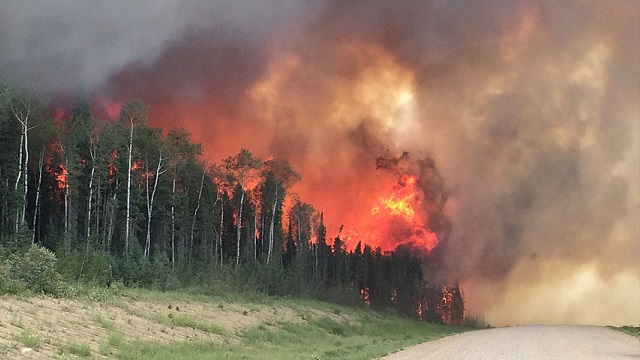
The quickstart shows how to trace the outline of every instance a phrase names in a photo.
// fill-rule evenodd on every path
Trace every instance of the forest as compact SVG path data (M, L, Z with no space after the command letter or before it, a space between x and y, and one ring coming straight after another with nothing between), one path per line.
M328 239L322 211L303 201L290 191L292 186L302 178L285 159L260 159L245 148L216 164L202 157L202 145L192 143L188 132L180 128L164 130L148 126L146 104L136 100L124 103L117 119L94 117L84 95L78 95L73 112L65 116L52 116L50 106L32 90L19 89L0 83L0 293L13 293L26 289L55 295L58 287L38 287L38 277L59 277L62 283L84 282L98 286L109 286L117 282L126 286L170 290L196 287L211 292L253 292L270 295L306 297L397 313L417 320L461 325L463 318L462 296L458 287L432 283L423 273L425 259L402 247L388 253L361 243L349 251L340 235ZM46 259L53 261L56 270L39 271Z

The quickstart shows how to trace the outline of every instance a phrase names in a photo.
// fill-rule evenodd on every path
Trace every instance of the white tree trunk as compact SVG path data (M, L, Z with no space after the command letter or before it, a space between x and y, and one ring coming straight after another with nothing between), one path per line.
M257 226L258 222L257 217L258 219L258 202L256 199L256 203L254 209L254 235L253 233L254 241L254 256L253 260L255 261L257 259L258 237L258 228Z
M19 151L18 172L14 188L15 191L17 191L19 186L21 177L22 177L23 163L23 149L24 135L22 132L20 138Z
M237 219L236 234L237 241L236 262L236 269L237 269L239 265L240 255L240 242L241 238L242 218L242 214L244 201L245 193L244 189L241 187L241 196L238 213Z
M39 169L38 177L38 181L36 191L35 207L34 209L33 220L32 243L35 243L36 231L36 226L38 218L38 215L40 211L40 204L41 190L42 178L44 159L44 149L43 149L40 156L38 169Z
M23 168L23 150L24 134L22 133L20 137L19 153L18 172L17 178L15 184L14 189L17 193L22 176ZM15 230L16 232L19 228L20 212L16 207Z
M215 225L213 221L215 218L216 205L220 199L220 191L218 186L216 186L217 191L216 192L216 198L212 207L212 225L214 232L216 235L216 239L213 241L211 241L211 255L213 259L217 262L217 239L219 235L218 231L216 230Z
M64 190L64 246L66 253L70 252L69 234L70 216L70 189L68 179L68 175L69 161L67 156L65 154L64 175L64 182L63 186Z
M177 170L174 165L174 174L172 184L172 194L171 217L171 238L172 258L171 260L172 264L172 271L175 267L175 204L176 184Z
M197 215L198 212L200 207L202 193L205 175L206 173L203 171L201 182L198 195L197 205L194 211L192 222L190 237L189 252L189 262L191 262L191 259L193 246L195 234L195 227Z
M154 184L153 189L150 196L149 194L148 173L146 178L147 180L146 192L147 202L147 229L145 247L144 251L144 255L148 260L150 252L150 242L151 220L152 218L154 201L159 179L160 175L165 171L162 171L162 163L164 159L160 151L158 163L155 174L154 179Z
M223 243L224 223L224 201L221 201L221 212L220 229L219 240L218 238L219 244L220 260L220 264L222 267L223 263Z
M269 245L268 250L267 263L269 263L271 259L273 250L274 242L274 238L275 214L277 203L278 192L278 188L276 187L275 195L272 210L269 234Z
M29 128L27 127L28 123L27 124L28 118L28 113L24 123L24 153L25 151L23 167L24 175L24 182L23 201L23 205L21 217L21 225L24 225L25 221L27 204L28 180L28 167L29 157L28 136L28 132Z
M133 117L130 120L130 130L128 162L127 190L126 213L125 253L125 258L128 259L131 224L130 207L131 209L131 193L132 161L132 145L134 125L133 122Z
M91 139L91 146L89 150L92 162L92 166L91 171L89 183L89 194L88 203L86 231L87 251L88 252L91 233L91 223L93 199L93 184L95 175L96 165L96 161L94 144Z
M14 116L21 126L21 135L19 153L19 170L15 186L16 191L22 177L23 178L24 188L22 196L23 200L21 212L17 213L17 222L19 218L19 225L24 225L26 216L28 183L28 170L29 152L28 143L29 119L32 108L31 102L27 99L19 99L20 103L18 106L13 102L9 103ZM18 226L16 223L16 230Z

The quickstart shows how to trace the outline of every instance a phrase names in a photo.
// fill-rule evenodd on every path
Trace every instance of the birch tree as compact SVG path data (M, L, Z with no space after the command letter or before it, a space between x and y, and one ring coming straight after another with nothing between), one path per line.
M23 91L15 94L9 102L10 109L14 119L18 121L21 130L20 139L18 170L18 174L15 181L14 190L17 192L20 185L22 185L21 190L22 201L21 208L17 210L15 228L17 232L18 227L24 225L26 217L27 203L27 196L29 180L28 178L29 148L29 131L33 128L32 119L37 107L36 101L31 92L27 91Z
M161 146L158 152L157 166L152 174L147 166L147 173L145 177L146 181L146 191L147 217L147 225L146 238L144 252L144 257L149 258L151 243L151 225L153 214L153 209L159 181L161 175L165 173L168 170L162 166L167 157L163 157ZM151 192L150 191L149 178L153 175L153 186ZM148 160L147 165L148 167Z
M182 174L184 173L185 164L191 162L195 162L196 157L202 154L201 146L192 144L189 139L190 134L183 128L171 129L165 138L168 165L171 172L171 199L170 214L171 222L170 226L171 240L171 259L172 269L175 269L176 253L176 239L178 219L178 212L177 206L181 196L184 196L178 190L178 183Z
M129 257L130 240L132 228L131 213L131 186L132 178L133 156L133 150L134 128L139 125L146 125L146 114L148 110L146 106L140 101L137 100L126 103L121 110L120 121L126 123L129 129L128 145L127 154L128 158L127 167L126 212L124 246L125 259Z
M295 183L300 180L300 175L293 170L287 161L275 160L270 160L265 163L264 170L264 179L261 191L263 196L263 214L269 214L270 218L267 254L267 263L269 263L273 257L277 228L281 228L281 222L282 214L281 209L287 190Z
M228 173L229 181L233 188L239 193L238 206L236 214L236 269L239 265L241 248L241 235L243 215L243 209L245 201L246 193L256 187L260 181L260 175L261 160L255 157L247 149L242 149L237 155L228 158L224 160L225 168Z

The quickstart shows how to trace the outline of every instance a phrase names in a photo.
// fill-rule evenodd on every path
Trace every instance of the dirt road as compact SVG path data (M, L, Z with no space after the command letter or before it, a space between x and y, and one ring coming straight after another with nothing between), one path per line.
M542 325L536 326L508 327L469 332L421 344L383 358L387 360L429 360L442 359L461 360L500 359L519 360L570 359L593 360L624 359L640 360L640 343L639 338L617 331L603 327L570 325Z

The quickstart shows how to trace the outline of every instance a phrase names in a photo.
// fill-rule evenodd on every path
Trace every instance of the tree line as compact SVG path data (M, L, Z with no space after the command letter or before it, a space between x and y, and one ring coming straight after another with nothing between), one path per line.
M302 178L286 160L258 158L245 148L216 164L203 160L201 145L191 143L188 132L180 128L164 132L147 124L147 107L140 101L126 102L116 120L93 117L83 94L78 96L73 114L63 119L51 118L47 104L32 92L0 85L0 259L22 251L33 244L52 250L57 255L57 269L65 279L106 285L121 280L125 285L172 289L188 286L200 286L215 291L256 291L269 294L305 296L393 311L421 320L454 323L462 322L462 299L457 288L430 287L424 277L422 260L408 251L383 252L362 243L349 252L340 236L328 240L322 213L292 194L291 187Z

